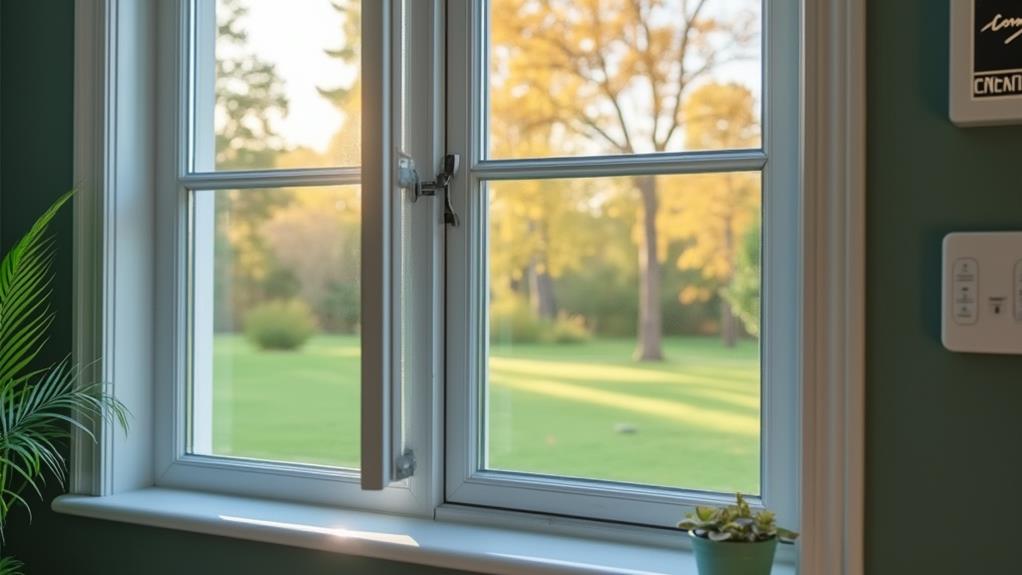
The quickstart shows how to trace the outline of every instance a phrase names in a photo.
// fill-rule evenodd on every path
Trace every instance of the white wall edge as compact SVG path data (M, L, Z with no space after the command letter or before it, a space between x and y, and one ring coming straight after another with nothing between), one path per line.
M864 574L865 316L866 54L866 6L861 0L827 0L819 2L803 1L804 81L803 215L805 222L806 273L803 287L805 344L803 353L802 430L801 573L808 575L859 575Z

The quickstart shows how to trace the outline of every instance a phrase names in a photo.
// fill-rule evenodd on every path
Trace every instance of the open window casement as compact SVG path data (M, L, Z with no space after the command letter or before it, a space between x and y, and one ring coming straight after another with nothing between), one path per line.
M357 43L346 50L360 55L347 90L359 90L360 105L345 111L359 130L339 135L360 146L360 154L346 159L292 159L282 168L253 155L246 163L230 156L231 146L223 147L225 94L238 79L230 77L230 29L223 13L231 4L209 0L182 1L159 3L161 16L180 23L176 33L169 26L161 28L164 65L160 69L161 93L177 94L176 106L161 116L164 149L177 150L172 158L162 155L158 207L159 250L174 264L158 268L160 316L161 333L172 334L172 345L161 349L164 365L174 366L162 378L157 414L161 436L156 464L157 485L277 497L285 491L290 499L428 515L436 504L433 469L437 401L439 261L443 219L436 200L415 201L414 186L402 189L396 176L398 158L418 164L420 172L430 173L443 146L433 125L439 119L440 83L436 74L440 26L436 3L400 1L349 3L347 17L357 19ZM357 257L356 266L344 270L345 286L357 294L360 370L336 375L360 380L344 384L358 389L359 419L329 426L349 430L342 441L359 447L355 459L268 449L224 435L231 411L218 410L214 376L232 385L232 359L216 346L221 321L241 321L224 308L234 294L222 275L240 255L223 249L218 239L238 231L235 223L255 201L278 201L279 195L300 203L345 211L347 239ZM301 257L303 227L283 220L271 222ZM289 409L324 409L296 390ZM345 417L340 409L326 416L335 422ZM270 419L268 428L281 427ZM320 79L328 86L335 78ZM315 244L304 248L314 254Z
M362 420L362 489L375 490L418 476L435 480L434 460L440 413L440 356L442 348L442 259L444 190L439 190L430 198L419 201L424 176L440 168L444 147L442 123L442 13L438 2L363 2L363 27L382 30L380 36L363 39L363 221Z

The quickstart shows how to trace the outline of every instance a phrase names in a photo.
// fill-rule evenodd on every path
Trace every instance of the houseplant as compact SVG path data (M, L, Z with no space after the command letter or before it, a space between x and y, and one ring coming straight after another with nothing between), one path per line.
M797 533L777 526L774 513L767 510L754 512L740 492L736 497L736 504L717 508L711 507L697 507L695 511L686 515L686 519L679 523L678 527L689 532L693 546L700 575L766 575L770 573L778 541L790 544L798 537Z
M126 407L104 391L102 385L80 385L79 380L80 371L68 358L51 365L39 366L40 354L47 341L47 334L54 320L54 314L48 303L53 277L51 267L54 255L53 242L45 236L49 223L73 195L70 191L56 201L0 261L0 537L4 531L10 512L18 506L24 507L32 518L28 499L33 493L41 499L46 477L52 477L63 487L67 472L67 461L64 454L73 429L77 429L94 439L92 431L100 419L112 416L126 431L128 414ZM19 573L21 563L10 557L3 557L0 561L0 575Z

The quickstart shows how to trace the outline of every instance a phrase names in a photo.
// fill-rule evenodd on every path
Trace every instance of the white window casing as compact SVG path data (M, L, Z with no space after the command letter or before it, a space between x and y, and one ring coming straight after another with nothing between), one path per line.
M502 513L452 505L502 506L501 496L539 503L530 511L564 513L592 497L628 498L634 505L637 522L662 522L686 505L716 498L614 488L605 494L556 480L526 486L512 479L476 473L469 446L472 396L472 386L454 387L479 370L478 327L442 305L471 302L480 273L451 271L444 296L443 253L478 262L479 206L469 204L470 179L510 179L525 173L539 177L764 169L765 227L783 236L766 238L767 273L793 278L764 277L766 327L764 365L763 499L803 531L798 547L800 571L807 574L859 575L863 572L865 7L849 0L765 2L764 150L687 156L683 154L565 163L554 160L483 162L467 121L444 140L444 109L469 110L479 119L474 81L445 84L444 35L448 23L466 24L469 36L449 28L449 75L480 73L467 59L478 44L475 3L467 0L391 0L363 5L392 17L391 31L405 31L377 44L406 61L375 79L393 89L399 110L377 110L407 132L372 144L381 163L358 172L345 168L224 174L192 171L187 143L187 3L183 0L80 0L76 1L75 103L75 357L92 380L105 382L134 414L128 435L104 424L97 445L77 436L72 449L72 492L103 497L157 487L231 494L251 498L284 497L311 504L402 513L427 517ZM390 243L411 250L369 272L392 279L391 298L369 304L401 310L371 336L391 346L391 354L372 357L381 373L403 374L401 381L366 380L377 399L362 406L378 416L376 436L362 437L371 451L373 476L322 468L194 456L185 454L184 395L188 313L186 298L188 189L327 184L357 179L367 186L366 169L389 173L381 158L399 149L415 156L422 179L429 179L445 151L467 151L455 188L455 206L468 224L445 235L440 201L398 202L401 192L386 185L400 209L380 210L379 231L391 226ZM391 483L393 456L406 447L416 452L417 471L411 479ZM465 322L449 331L444 356L444 320ZM770 321L771 313L793 314L788 322ZM409 284L402 274L429 280ZM204 284L201 266L193 279Z

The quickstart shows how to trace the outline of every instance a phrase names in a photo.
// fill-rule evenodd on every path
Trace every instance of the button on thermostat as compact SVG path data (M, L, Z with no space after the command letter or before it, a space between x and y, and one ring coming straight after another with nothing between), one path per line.
M1022 354L1022 232L949 233L944 240L943 252L942 341L947 349L959 352L1013 354Z

